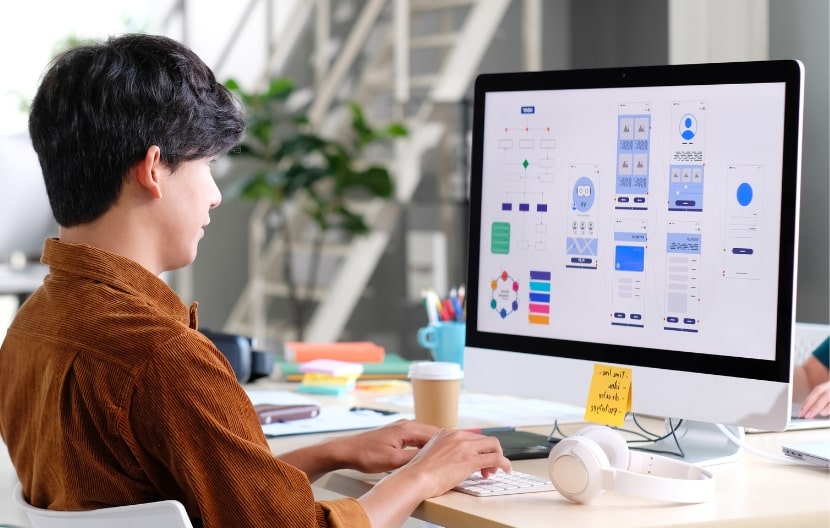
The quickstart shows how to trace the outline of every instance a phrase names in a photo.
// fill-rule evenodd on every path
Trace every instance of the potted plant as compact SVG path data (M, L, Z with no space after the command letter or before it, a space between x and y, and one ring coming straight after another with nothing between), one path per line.
M264 92L247 92L233 78L225 83L244 105L247 121L247 131L242 143L231 153L231 157L245 162L237 164L242 173L235 185L226 191L229 196L254 201L266 200L273 205L286 254L283 263L283 275L288 287L288 297L297 339L302 340L308 312L313 303L312 293L318 284L322 249L328 235L335 232L351 236L358 236L368 233L370 228L364 217L355 207L353 197L390 199L393 195L393 183L389 170L382 163L370 163L364 155L368 146L407 135L407 129L397 121L382 127L373 127L367 121L361 107L355 102L348 102L351 120L348 132L337 138L325 137L313 128L302 110L292 110L289 97L296 93L294 84L290 79L279 78L272 81ZM300 242L292 236L291 218L286 214L285 204L297 200L305 215L316 225L311 246L308 282L302 291L297 287L294 257Z

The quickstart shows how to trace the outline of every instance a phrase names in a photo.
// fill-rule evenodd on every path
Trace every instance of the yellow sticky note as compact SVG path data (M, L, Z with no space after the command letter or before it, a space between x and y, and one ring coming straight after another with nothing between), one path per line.
M630 368L599 364L595 364L589 391L584 418L585 420L611 426L622 426L626 414L631 408L631 386L632 376Z
M305 385L328 386L339 386L354 385L358 375L333 376L328 374L322 373L308 372L303 375L302 382Z

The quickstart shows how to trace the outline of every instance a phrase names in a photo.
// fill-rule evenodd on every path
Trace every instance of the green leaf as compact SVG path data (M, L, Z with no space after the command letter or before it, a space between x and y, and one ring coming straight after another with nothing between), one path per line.
M369 228L362 216L355 213L345 207L340 207L337 212L340 219L336 225L340 229L353 235L363 235L369 232Z
M377 166L372 166L359 173L359 180L362 186L369 190L374 196L386 198L392 195L393 191L393 182L389 173L385 168Z
M249 178L235 183L227 187L224 192L227 196L252 201L256 201L262 199L267 199L275 203L281 203L284 199L284 195L281 191L280 186L274 184L273 174L263 168L251 174Z
M409 134L408 130L403 124L399 123L392 123L386 127L383 131L386 136L393 137L404 137Z
M285 181L284 188L286 196L292 196L297 192L303 190L309 193L316 192L313 187L317 182L325 179L327 175L326 171L319 167L311 167L300 164L291 164L284 173Z
M283 101L287 99L289 95L293 92L295 87L293 81L287 78L279 78L272 80L266 93L264 94L267 99L272 100L274 99Z

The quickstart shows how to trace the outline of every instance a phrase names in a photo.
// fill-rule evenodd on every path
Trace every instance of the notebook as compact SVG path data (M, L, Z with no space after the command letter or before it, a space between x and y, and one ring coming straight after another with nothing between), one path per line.
M811 441L807 442L790 442L782 445L782 449L785 455L805 462L823 467L830 468L830 442L824 441Z

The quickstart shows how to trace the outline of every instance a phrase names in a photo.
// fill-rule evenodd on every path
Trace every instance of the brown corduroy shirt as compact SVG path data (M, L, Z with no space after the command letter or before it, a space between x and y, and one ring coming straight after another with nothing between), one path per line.
M51 271L17 314L0 349L0 430L28 500L36 506L60 510L78 510L170 499L181 500L197 527L369 526L369 522L360 504L354 499L315 502L306 474L272 456L250 401L224 357L196 328L196 305L189 309L163 281L131 260L95 248L48 239L44 245L43 261Z

